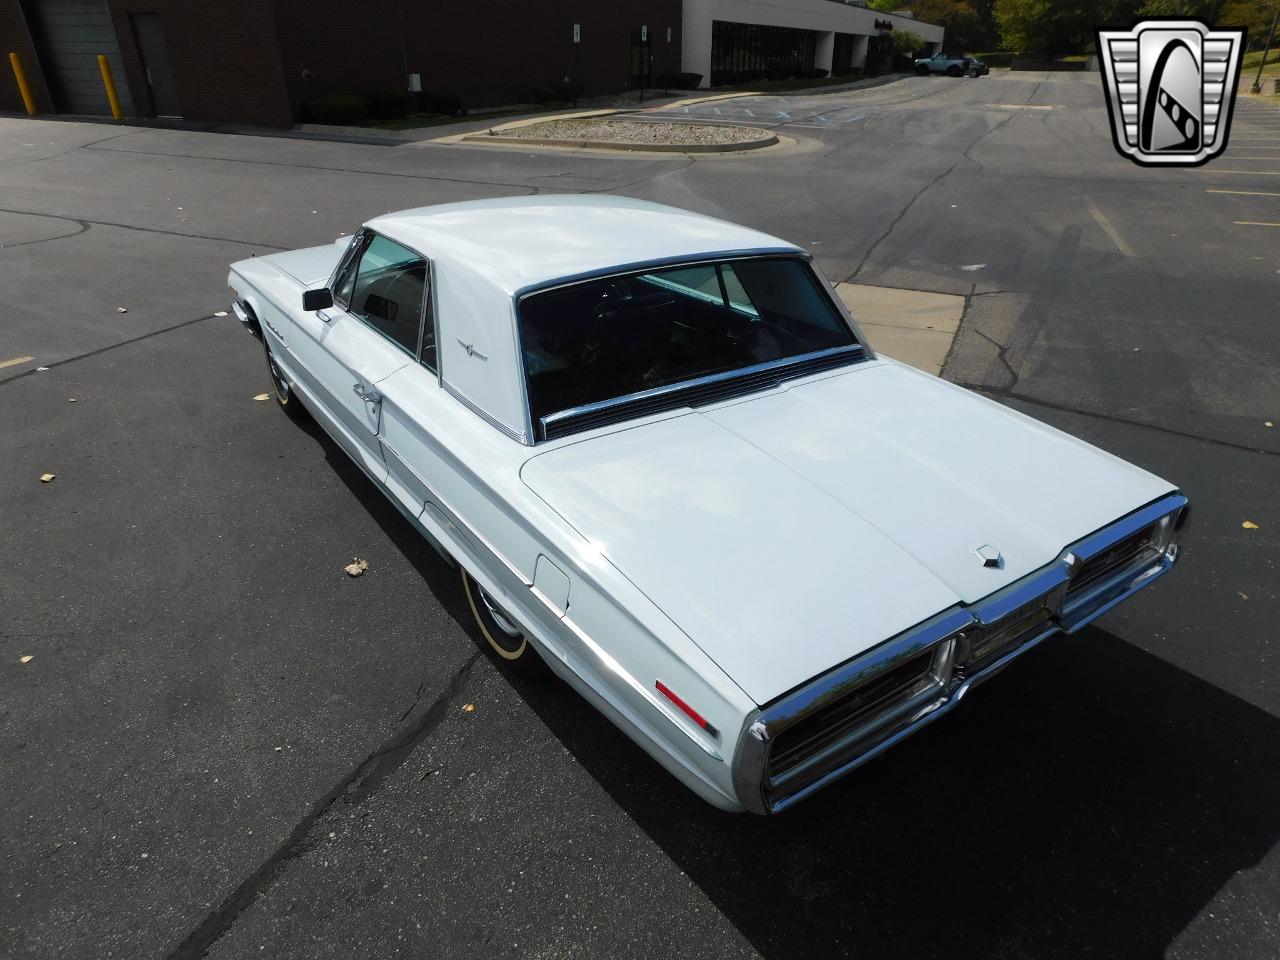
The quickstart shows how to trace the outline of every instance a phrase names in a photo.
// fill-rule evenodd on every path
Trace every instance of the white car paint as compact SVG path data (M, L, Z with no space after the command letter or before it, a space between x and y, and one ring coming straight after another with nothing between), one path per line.
M750 251L799 252L782 240L684 211L618 198L540 197L452 204L378 218L368 225L430 258L441 371L435 373L339 307L313 314L301 310L301 290L326 283L349 241L233 263L228 283L261 323L262 336L305 406L427 538L462 566L519 621L550 666L680 780L723 810L756 809L735 781L735 763L758 708L941 612L981 599L1057 558L1064 547L1172 490L1169 483L991 401L867 352L867 359L721 403L669 410L535 445L526 410L514 320L523 291L620 268ZM715 728L709 733L655 691L661 679ZM1004 555L1003 567L984 568L974 549L994 543ZM371 405L357 399L354 387L381 398Z

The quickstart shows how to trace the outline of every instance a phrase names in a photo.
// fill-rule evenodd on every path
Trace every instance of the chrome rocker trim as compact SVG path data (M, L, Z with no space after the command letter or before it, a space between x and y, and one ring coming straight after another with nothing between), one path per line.
M1018 657L1057 633L1074 633L1167 572L1178 559L1178 543L1173 534L1184 525L1190 509L1187 497L1175 492L1067 547L1054 562L975 604L949 609L752 713L744 724L734 762L734 785L739 800L751 813L777 814L853 770L956 707L971 688L989 679ZM796 722L838 702L852 688L932 647L937 651L930 671L936 683L875 715L785 773L770 780L769 763L772 742ZM1090 559L1167 517L1170 536L1157 555L1110 572L1080 596L1070 596L1070 583ZM1033 623L1028 634L1017 638L1016 645L988 662L970 662L970 634L1041 603L1052 612L1044 624ZM822 766L837 762L834 769L808 780L804 773ZM839 758L862 741L871 745ZM895 730L876 740L878 731Z

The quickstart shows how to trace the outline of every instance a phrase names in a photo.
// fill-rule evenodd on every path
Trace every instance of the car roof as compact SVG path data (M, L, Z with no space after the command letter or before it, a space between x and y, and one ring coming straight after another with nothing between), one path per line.
M798 247L765 233L700 214L642 200L623 197L566 194L477 200L423 207L388 214L369 221L367 226L439 262L447 262L450 271L464 271L497 287L508 295L570 279L659 262L725 254L768 252L801 252Z

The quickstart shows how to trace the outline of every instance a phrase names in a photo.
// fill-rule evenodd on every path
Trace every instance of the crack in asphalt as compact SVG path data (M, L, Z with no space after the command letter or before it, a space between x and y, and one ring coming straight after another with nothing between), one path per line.
M143 232L188 239L198 239L271 249L281 251L289 248L263 242L216 236L197 234L152 227L147 227L117 222L76 218L72 216L10 208L0 208L0 213L6 213L61 220L86 225L112 227L132 231ZM11 244L15 247L24 244Z
M108 345L71 357L42 364L45 369L50 369L92 357L166 333L174 331L215 318L215 313L187 320L170 326ZM32 368L7 378L0 379L0 387L44 371Z
M409 725L401 728L361 761L310 808L269 856L188 934L183 941L166 955L168 960L196 960L227 932L239 917L272 883L285 865L309 849L314 827L339 802L358 803L404 763L415 747L436 730L446 717L450 703L464 688L472 670L482 655L477 650L456 671L441 694Z
M1090 410L1031 396L1009 389L990 386L985 384L961 382L957 385L984 395L1023 402L1045 408L1115 423L1147 429L1170 435L1231 449L1268 456L1280 456L1280 451L1230 441L1179 430L1159 424L1131 419L1117 415Z
M889 237L898 224L903 220L922 196L948 176L965 160L976 163L968 154L984 139L998 130L1012 119L1011 115L995 124L972 141L952 164L920 188L909 200L880 236L874 240L862 257L854 271L847 276L843 282L851 282L860 274L875 251L882 242Z
M117 150L106 148L88 148L101 150L108 153L138 155L175 159L189 159L266 166L271 166L339 173L464 184L479 186L494 186L526 191L534 189L525 184L435 176L410 173L355 169L313 164L245 158L232 158L191 154L136 150Z

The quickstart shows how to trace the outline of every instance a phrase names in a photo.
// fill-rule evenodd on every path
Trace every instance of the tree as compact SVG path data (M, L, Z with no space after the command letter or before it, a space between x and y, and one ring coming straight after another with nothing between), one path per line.
M1092 45L1095 29L1116 26L1128 26L1135 17L1140 4L1134 0L995 0L995 16L1001 31L1003 44L1006 49L1031 52L1050 58L1057 54L1081 52Z
M1138 16L1143 17L1189 17L1207 20L1216 12L1215 8L1221 5L1219 0L1146 0L1139 9Z
M977 11L969 0L912 0L907 5L916 19L926 23L939 24L946 29L946 49L955 51L989 49L994 45L994 38L987 32Z
M1276 0L1228 0L1223 6L1216 20L1217 25L1248 28L1248 45L1253 48L1260 48L1266 44L1267 34L1271 27L1276 9ZM1272 40L1272 47L1276 47L1276 39Z
M869 0L867 5L869 9L885 13L891 13L905 8L905 4L900 0Z
M923 52L925 45L923 38L918 34L909 30L895 30L892 36L893 47L896 53L910 57L915 57Z

